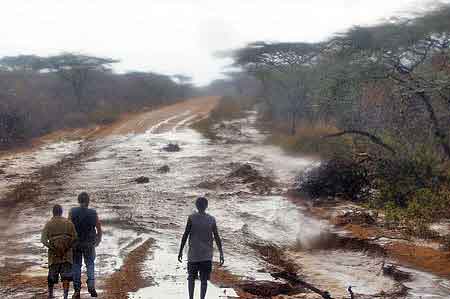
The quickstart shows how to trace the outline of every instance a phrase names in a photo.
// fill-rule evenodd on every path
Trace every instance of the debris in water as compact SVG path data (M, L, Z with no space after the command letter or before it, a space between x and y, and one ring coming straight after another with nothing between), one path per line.
M304 292L305 291L303 288L291 286L289 283L285 283L270 281L246 281L238 283L237 287L241 289L245 292L254 295L259 296L263 296L264 298L269 297L281 295L292 295Z
M139 176L141 177L136 178L134 181L139 184L142 184L149 183L149 178L144 176Z
M242 164L237 163L236 169L229 174L227 176L214 181L205 181L199 184L198 187L208 189L214 189L218 187L228 187L233 186L236 184L244 184L248 186L250 190L257 193L262 195L271 193L276 184L273 180L268 177L263 176L259 171L255 169L248 163Z
M411 274L404 271L400 270L394 265L387 265L383 267L383 275L387 276L392 277L395 281L400 282L410 281L411 279Z
M160 173L168 173L170 171L170 167L167 165L165 165L157 169L157 172Z
M170 143L164 147L163 146L163 150L167 151L168 152L179 152L181 149L179 145L178 144L174 144Z

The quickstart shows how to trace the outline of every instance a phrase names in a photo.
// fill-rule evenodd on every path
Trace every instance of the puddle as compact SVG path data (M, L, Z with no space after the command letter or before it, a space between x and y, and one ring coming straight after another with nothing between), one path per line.
M181 264L177 262L178 248L176 243L172 244L163 242L159 242L157 248L153 251L153 255L152 259L146 261L146 270L145 274L150 276L155 280L156 286L141 289L137 292L130 294L130 298L139 299L158 299L162 298L169 299L173 299L188 298L187 271L185 262ZM207 299L216 299L223 295L225 290L230 295L232 295L234 291L220 288L209 282L208 286ZM195 297L199 299L200 288L200 284L197 280L195 291Z

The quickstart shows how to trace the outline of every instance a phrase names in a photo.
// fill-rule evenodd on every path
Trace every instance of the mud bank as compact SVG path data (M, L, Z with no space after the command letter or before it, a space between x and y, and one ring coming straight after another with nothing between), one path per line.
M375 215L369 219L349 219L353 217L348 215L370 215L370 211L367 211L363 208L352 203L339 201L329 204L312 205L310 201L292 193L289 198L294 202L308 209L309 213L326 220L340 228L350 233L355 238L373 247L378 247L385 251L386 256L390 257L403 264L419 270L429 272L447 279L450 279L450 251L444 248L437 242L409 237L405 236L398 231L384 227Z
M154 240L148 239L138 247L130 252L125 259L121 268L110 276L105 282L104 287L104 297L111 299L117 299L126 298L130 292L135 292L140 289L148 286L152 284L152 281L148 278L144 279L141 274L143 271L143 263L145 259L151 252L152 245L154 244Z

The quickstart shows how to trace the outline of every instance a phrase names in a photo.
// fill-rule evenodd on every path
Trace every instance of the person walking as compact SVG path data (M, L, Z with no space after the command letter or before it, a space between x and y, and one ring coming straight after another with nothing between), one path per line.
M77 237L75 228L72 222L62 216L63 210L60 205L55 205L52 210L53 217L45 225L41 235L41 241L44 246L48 248L48 298L54 298L54 285L58 283L60 277L63 284L64 295L64 299L68 299L70 284L73 278L72 271L73 256L72 249Z
M182 263L183 255L183 251L186 243L189 237L188 262L188 283L189 299L194 299L195 280L198 279L198 274L200 274L201 287L200 298L205 299L207 290L207 285L212 271L213 249L213 239L215 240L220 254L220 265L224 265L224 258L221 239L218 232L216 221L214 217L206 213L208 205L208 200L203 197L199 197L196 201L196 205L198 212L191 214L188 218L186 227L182 239L178 257L178 261Z
M95 268L96 248L100 243L102 239L102 230L100 221L98 216L96 210L89 208L90 196L85 192L81 192L78 197L79 206L70 210L69 218L74 224L78 237L78 243L74 246L73 259L73 278L75 291L72 299L80 299L81 285L81 269L83 259L86 266L87 274L87 283L88 291L92 297L97 297L97 293L95 287Z

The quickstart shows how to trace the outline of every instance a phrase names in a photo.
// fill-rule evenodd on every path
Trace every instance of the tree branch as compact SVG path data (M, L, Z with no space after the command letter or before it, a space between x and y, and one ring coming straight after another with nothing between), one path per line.
M374 143L381 146L389 151L393 154L396 154L396 151L390 146L385 143L378 137L370 133L364 131L356 130L347 130L336 133L328 135L322 136L322 138L331 138L338 137L349 134L360 135L364 136L368 138Z

